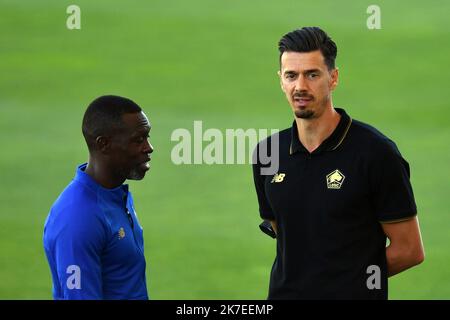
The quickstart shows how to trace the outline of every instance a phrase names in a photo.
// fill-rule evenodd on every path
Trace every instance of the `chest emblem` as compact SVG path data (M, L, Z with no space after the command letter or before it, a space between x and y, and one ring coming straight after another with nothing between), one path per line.
M287 175L283 173L278 173L274 175L272 180L271 183L279 183L283 181L285 176Z
M344 181L345 177L343 173L342 173L337 169L333 171L326 176L327 186L328 189L340 189Z
M121 227L118 232L118 236L119 240L123 239L125 236L125 232L123 227Z

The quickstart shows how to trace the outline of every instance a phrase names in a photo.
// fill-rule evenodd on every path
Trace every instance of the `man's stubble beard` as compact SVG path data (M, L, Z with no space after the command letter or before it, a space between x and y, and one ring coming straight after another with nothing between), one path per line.
M296 118L301 119L310 119L318 117L323 113L330 98L326 96L323 100L318 102L317 105L310 109L296 110L294 112ZM317 102L317 101L318 100L314 101Z
M296 110L294 113L296 117L296 118L303 119L312 119L315 114L313 110Z
M145 176L145 171L144 173L138 172L140 171L136 168L133 168L129 173L127 177L128 180L142 180Z

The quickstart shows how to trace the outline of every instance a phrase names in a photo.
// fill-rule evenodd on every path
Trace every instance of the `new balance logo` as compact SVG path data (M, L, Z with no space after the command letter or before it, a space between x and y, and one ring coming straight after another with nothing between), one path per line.
M287 175L283 173L278 173L274 175L272 180L271 183L279 183L283 181L285 176Z

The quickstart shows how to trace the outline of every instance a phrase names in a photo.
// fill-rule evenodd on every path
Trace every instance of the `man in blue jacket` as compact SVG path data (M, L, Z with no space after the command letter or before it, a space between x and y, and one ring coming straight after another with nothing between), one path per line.
M136 215L132 197L127 185L123 184L126 179L141 180L149 169L150 154L154 151L148 140L151 127L146 116L138 105L129 99L117 96L102 96L93 101L88 107L84 115L82 129L89 151L89 163L78 166L74 178L61 194L53 205L45 223L43 240L45 251L52 274L54 299L148 299L145 271L146 266L143 243L143 232Z

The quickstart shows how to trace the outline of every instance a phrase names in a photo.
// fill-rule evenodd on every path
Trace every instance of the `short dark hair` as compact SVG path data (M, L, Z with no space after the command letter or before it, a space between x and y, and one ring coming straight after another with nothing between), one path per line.
M94 144L95 140L98 136L111 134L113 131L121 128L123 124L122 119L122 115L126 113L132 113L141 112L142 110L137 104L128 98L112 95L105 95L97 98L89 104L84 115L82 125L82 132L90 151L94 150Z
M278 44L278 48L280 53L280 67L281 65L281 57L283 53L291 51L296 52L309 52L317 50L320 50L323 56L328 69L331 70L335 68L335 61L337 54L337 47L335 43L327 34L327 33L318 27L303 27L303 28L295 30L284 35L280 40Z

